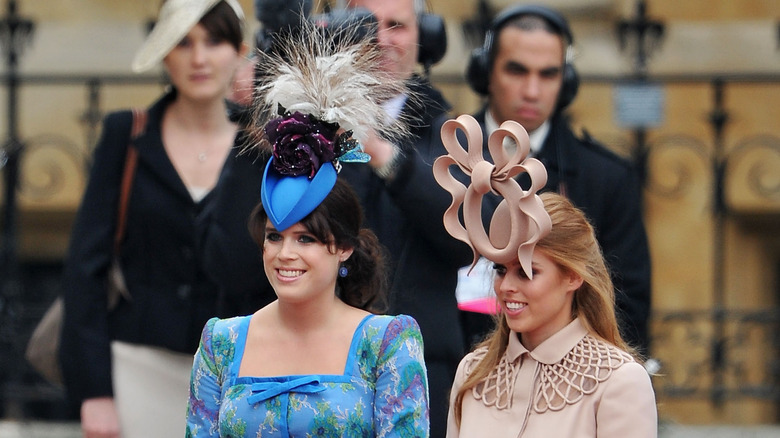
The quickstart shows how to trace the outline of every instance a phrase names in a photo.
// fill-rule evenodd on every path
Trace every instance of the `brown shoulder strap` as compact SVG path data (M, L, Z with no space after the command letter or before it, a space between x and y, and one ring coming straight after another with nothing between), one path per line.
M114 254L117 255L120 249L126 226L126 222L127 210L138 157L138 151L134 144L135 140L144 133L146 125L147 115L146 110L135 108L133 111L133 122L127 147L127 151L121 183L120 195L117 214L117 224L114 237Z

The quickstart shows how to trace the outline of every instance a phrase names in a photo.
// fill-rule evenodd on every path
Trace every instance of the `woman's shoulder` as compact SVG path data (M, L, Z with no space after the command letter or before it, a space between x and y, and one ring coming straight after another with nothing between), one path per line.
M597 358L599 362L604 364L610 368L616 369L627 363L637 363L632 355L610 343L592 335L588 335L583 337L577 345L568 353L584 360L591 358Z
M102 137L105 143L119 142L125 145L132 133L133 125L136 120L143 124L141 129L136 133L140 135L146 132L150 123L149 109L140 107L136 108L128 108L114 111L107 114L103 119L102 124Z
M111 129L129 129L133 119L133 113L144 114L148 120L160 120L165 109L174 99L174 93L169 92L164 94L149 106L142 106L118 109L108 113L103 119L104 128Z
M640 363L634 360L623 364L624 365L616 369L613 374L613 378L617 377L623 380L634 382L634 384L641 384L646 383L652 387L651 376L647 369Z
M110 125L118 123L122 121L127 122L132 118L132 114L133 110L130 108L126 108L124 109L116 110L109 113L105 115L104 120L107 125Z
M397 369L401 367L424 367L423 350L423 339L418 325L414 318L407 315L390 316L386 315L368 315L362 324L356 344L356 357L360 358L361 367L362 371L371 370L370 375L379 370Z
M488 353L488 346L482 345L477 347L473 350L466 354L461 360L458 367L458 372L463 374L464 377L470 375L474 369Z
M120 137L125 138L129 135L133 119L133 113L132 109L121 109L106 114L102 121L103 137L105 138Z
M248 323L251 318L250 314L245 316L239 316L227 318L218 318L216 317L212 318L207 322L207 326L211 326L213 331L215 332L232 334L237 332L241 326Z
M415 331L419 332L419 326L416 320L412 316L400 314L402 315L371 315L367 316L364 326L368 328L378 329L385 333L388 330L395 333L409 331Z
M423 339L418 325L415 319L407 315L399 315L395 316L387 315L368 315L360 326L358 335L361 342L365 348L365 343L371 344L370 350L373 350L375 355L382 356L402 348L422 349Z
M204 345L212 345L215 341L218 343L223 343L226 341L230 343L235 343L239 333L244 324L248 324L249 320L252 316L240 316L224 319L214 317L208 320L204 327L201 340Z

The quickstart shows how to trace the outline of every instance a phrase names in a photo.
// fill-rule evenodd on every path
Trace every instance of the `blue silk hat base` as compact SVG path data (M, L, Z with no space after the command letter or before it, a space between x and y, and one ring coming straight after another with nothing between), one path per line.
M283 231L303 219L315 209L328 196L336 181L337 173L332 163L324 163L311 180L306 176L287 176L279 174L272 166L273 158L267 164L263 178L261 192L261 201L269 219L277 231Z

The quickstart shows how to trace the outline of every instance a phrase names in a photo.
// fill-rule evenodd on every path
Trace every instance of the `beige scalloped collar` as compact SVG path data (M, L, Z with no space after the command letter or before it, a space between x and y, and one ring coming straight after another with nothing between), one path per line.
M511 408L518 373L523 363L522 356L527 355L536 361L535 381L533 395L533 408L535 412L541 413L547 410L559 410L569 404L577 403L586 395L596 391L600 383L608 379L614 370L626 363L635 361L629 354L606 342L589 335L579 319L575 319L567 326L545 341L532 351L527 350L520 342L516 332L512 332L507 349L499 364L484 381L473 388L473 396L488 406L493 406L501 410ZM485 351L475 351L472 361L466 369L472 369L484 356Z

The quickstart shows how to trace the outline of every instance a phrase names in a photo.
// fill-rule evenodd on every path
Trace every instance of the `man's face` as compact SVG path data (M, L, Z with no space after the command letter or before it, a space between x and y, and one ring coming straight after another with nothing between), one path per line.
M530 31L508 26L500 31L497 41L497 50L489 80L489 108L498 125L507 120L514 120L520 123L527 131L532 132L544 123L554 113L562 82L564 51L562 37L540 29Z
M369 9L378 21L378 41L382 55L382 65L384 69L398 79L407 80L413 73L418 59L418 27L417 16L414 9L413 0L353 0L349 2L349 7L359 7Z

